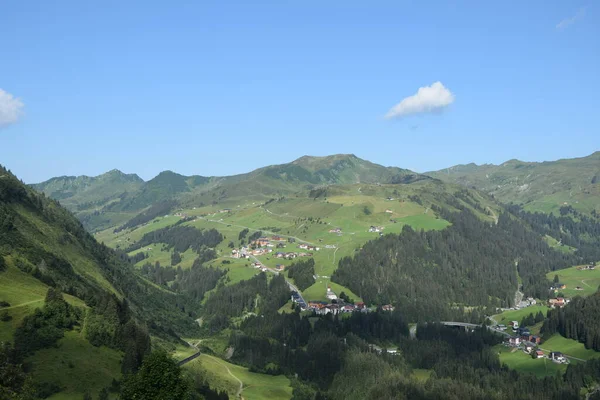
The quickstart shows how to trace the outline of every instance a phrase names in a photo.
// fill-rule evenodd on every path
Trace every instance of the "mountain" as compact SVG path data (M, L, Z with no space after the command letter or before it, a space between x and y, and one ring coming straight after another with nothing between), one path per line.
M73 215L53 200L25 185L0 165L0 342L10 342L15 349L0 348L0 359L4 364L8 353L17 365L27 362L33 380L31 390L41 398L60 392L59 398L82 398L85 391L97 392L107 387L124 372L135 371L150 346L150 336L155 345L172 346L182 341L177 336L193 334L197 326L187 313L192 310L179 295L157 287L137 274L126 256L99 244ZM139 178L112 172L92 182L111 180L118 182L125 180L136 182ZM18 380L3 381L5 376L0 372L0 397L5 398L5 383L17 384ZM81 188L85 179L70 179L74 187Z
M558 213L563 206L570 206L584 213L600 213L600 150L586 157L542 162L527 162L516 160L510 160L499 165L486 164L482 165L470 164L458 165L445 169L426 173L426 175L446 181L476 188L492 195L504 203L515 203L523 205L526 210Z
M217 203L228 199L243 198L253 198L257 200L266 200L318 186L360 183L408 183L432 178L408 170L394 167L386 167L363 160L352 154L341 154L323 157L304 156L290 163L264 167L248 173L222 177L184 176L171 171L164 171L145 183L136 175L126 175L115 170L97 177L59 177L31 186L59 201L70 210L75 213L89 230L95 231L122 223L156 203L174 200L184 205Z

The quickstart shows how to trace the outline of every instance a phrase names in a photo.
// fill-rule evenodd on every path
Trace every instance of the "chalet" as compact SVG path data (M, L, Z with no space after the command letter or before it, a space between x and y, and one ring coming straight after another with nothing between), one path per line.
M554 283L551 287L550 289L556 291L560 290L568 288L567 287L567 285L563 283Z
M540 350L536 350L538 351L535 351L535 357L538 358L543 358L544 356L544 352Z
M364 309L365 307L366 309L366 306L364 302L359 302L357 303L356 304L356 308L360 310Z
M383 227L374 226L370 226L369 230L367 231L370 232L381 232L382 228Z
M285 241L285 239L279 236L273 236L272 235L271 240L276 241Z
M278 258L283 258L285 257L285 253L281 252L277 252L276 254L275 252L275 257Z
M303 249L307 249L308 247L308 245L303 243L301 244L300 245L299 243L298 248Z
M529 341L538 345L541 343L541 337L536 335L531 335L529 339Z
M382 305L382 310L385 311L394 311L395 308L390 304L388 304L383 306Z
M307 248L307 250L312 251L319 251L320 249L320 248L316 246L308 245Z
M331 229L330 228L329 233L342 233L342 232L341 228L333 228L335 229Z
M392 210L388 209L386 209L385 212L388 213L392 214L394 212Z
M387 353L389 354L396 355L398 354L398 350L396 349L387 349Z
M511 326L514 331L518 330L519 326L519 325L518 321L511 321L509 325Z
M276 266L276 270L279 271L283 271L285 268L286 267L282 264L277 264Z
M559 363L563 363L567 362L567 359L562 353L558 352L553 352L549 353L549 358L553 361Z
M533 351L534 347L533 344L529 343L527 343L524 347L523 349L525 353L529 354Z
M508 341L508 344L511 346L515 346L515 347L520 345L521 341L522 340L518 337L510 337Z
M560 308L564 306L565 304L565 299L561 297L560 297L553 299L549 299L549 301L548 302L550 307L556 308L556 307Z

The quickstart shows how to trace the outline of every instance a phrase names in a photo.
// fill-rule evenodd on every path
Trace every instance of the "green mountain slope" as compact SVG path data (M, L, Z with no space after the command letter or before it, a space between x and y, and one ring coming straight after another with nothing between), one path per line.
M185 205L216 204L224 200L251 196L258 200L281 196L317 186L362 183L382 184L389 183L407 183L430 178L404 169L393 167L384 167L361 159L353 155L342 154L324 157L304 156L290 163L265 167L245 174L222 177L185 176L169 171L162 172L154 178L146 182L122 174L112 185L106 176L118 175L115 171L94 178L80 177L55 178L32 186L55 199L75 213L88 229L94 231L121 224L156 203L175 200Z
M58 393L56 398L81 398L84 390L98 391L120 377L121 372L135 369L150 344L149 333L156 343L179 343L178 335L188 335L195 332L196 325L186 312L191 309L182 297L146 281L137 274L124 256L96 242L76 218L56 202L24 185L5 169L0 166L0 328L0 341L13 342L17 359L32 366L31 373L37 393ZM51 289L61 291L66 302L49 295ZM55 371L63 371L58 386ZM90 362L83 354L96 357L95 362ZM65 321L64 312L71 316ZM63 316L57 319L58 309ZM69 373L63 372L68 365Z
M504 203L512 202L524 205L525 209L532 211L551 212L557 213L561 207L568 205L584 213L600 212L600 152L596 152L586 157L545 162L525 162L517 160L511 160L499 165L486 164L482 165L471 164L455 166L426 174L442 180L476 188L491 194Z

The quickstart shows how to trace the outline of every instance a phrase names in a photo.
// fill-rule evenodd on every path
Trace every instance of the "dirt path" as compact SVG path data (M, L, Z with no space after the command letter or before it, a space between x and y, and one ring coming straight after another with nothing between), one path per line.
M234 375L228 367L228 366L220 362L218 359L214 358L214 359L226 369L230 376L234 378L235 380L239 382L239 386L238 390L236 394L236 398L241 398L241 393L243 390L243 383L238 377Z
M587 286L591 288L593 288L593 287L585 282L585 280L581 280L582 284L585 284L583 285Z
M35 300L8 307L4 307L0 308L0 310L4 310L17 308L31 304L36 303L42 302L44 301L43 297L42 299Z

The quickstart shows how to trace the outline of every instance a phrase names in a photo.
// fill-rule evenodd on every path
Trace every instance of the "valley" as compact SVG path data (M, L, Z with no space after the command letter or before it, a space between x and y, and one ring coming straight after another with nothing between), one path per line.
M2 321L0 339L23 347L15 337L39 310L51 310L48 295L54 287L62 288L65 305L76 317L53 346L29 352L30 375L41 382L36 388L41 397L75 399L88 392L106 392L111 399L129 385L126 362L140 367L141 357L133 358L132 351L164 351L176 361L200 353L181 367L181 372L205 398L296 399L297 393L340 395L344 390L338 384L353 373L346 369L357 358L390 374L407 373L402 385L424 390L421 385L432 372L448 374L454 352L467 351L467 358L489 353L489 368L507 367L523 374L522 380L561 376L570 368L591 368L599 354L600 336L573 330L559 322L563 307L576 316L581 305L578 295L595 301L600 280L589 266L598 258L596 229L600 226L593 213L579 207L561 209L561 216L528 213L529 206L505 205L484 192L400 169L378 166L349 154L324 157L309 157L231 177L187 177L168 171L147 182L114 170L100 177L62 177L32 187L43 190L72 210L91 233L91 237L58 205L13 181L3 207L12 228L3 231L11 244L3 249L0 277ZM101 359L102 373L93 374L84 353ZM446 355L436 362L426 355L443 341ZM122 344L124 330L129 328L140 343ZM498 331L518 320L521 330ZM474 334L476 347L459 344ZM454 325L437 325L432 321L465 321ZM554 354L564 354L565 363L548 358ZM530 350L527 346L533 336L541 337ZM523 301L515 300L516 287L524 294ZM530 352L543 351L545 356L533 359ZM493 329L478 328L487 318ZM75 369L67 380L60 370ZM558 279L561 289L548 290Z

